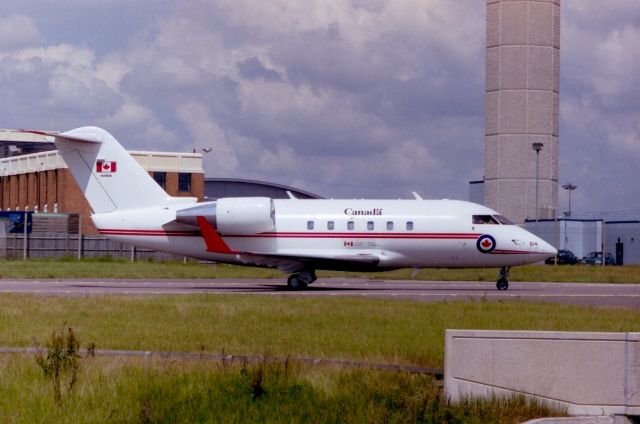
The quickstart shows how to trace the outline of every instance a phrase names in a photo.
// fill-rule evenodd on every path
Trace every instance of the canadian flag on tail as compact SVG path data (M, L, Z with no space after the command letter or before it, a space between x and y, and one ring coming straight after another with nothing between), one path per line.
M112 173L116 172L117 168L116 163L115 161L107 161L100 159L99 159L96 164L96 172L99 173Z

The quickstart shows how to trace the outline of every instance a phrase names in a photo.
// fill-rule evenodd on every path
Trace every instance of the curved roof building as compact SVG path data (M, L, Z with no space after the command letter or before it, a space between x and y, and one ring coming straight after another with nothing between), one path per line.
M204 194L205 198L212 199L227 197L256 197L261 196L273 198L289 198L287 191L292 193L296 198L303 199L313 199L322 198L321 196L288 186L261 181L229 178L205 178L204 185Z

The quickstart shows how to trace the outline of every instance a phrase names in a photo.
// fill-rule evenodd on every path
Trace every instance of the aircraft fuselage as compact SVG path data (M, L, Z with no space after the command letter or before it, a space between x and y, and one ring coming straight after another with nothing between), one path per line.
M198 227L175 222L176 211L202 204L181 204L93 215L93 220L101 233L120 241L176 254L229 263L251 264L246 257L263 255L287 258L302 257L323 265L316 268L344 269L351 257L365 256L378 257L378 263L359 263L359 269L380 269L436 267L456 268L471 267L502 267L538 262L554 254L555 249L539 238L516 225L504 225L494 220L490 223L474 223L474 217L499 216L496 212L483 206L463 201L441 200L353 200L273 199L273 227L266 231L246 234L228 233L220 236L234 253L209 252ZM478 242L481 236L490 236L496 244L485 249ZM278 261L253 264L261 266L279 266Z

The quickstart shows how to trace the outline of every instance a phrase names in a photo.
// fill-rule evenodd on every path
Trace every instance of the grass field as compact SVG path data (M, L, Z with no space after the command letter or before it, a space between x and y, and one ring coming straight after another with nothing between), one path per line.
M30 347L37 340L44 341L51 331L65 323L75 329L84 343L95 342L98 348L170 351L205 351L215 353L289 355L351 359L442 367L444 355L444 332L445 328L592 331L640 331L640 312L635 310L608 308L586 308L577 306L519 302L473 302L437 303L349 298L311 298L239 295L208 295L133 297L119 296L51 297L6 294L0 297L0 345Z
M73 326L84 348L94 342L99 349L167 350L237 354L309 356L443 367L444 329L449 328L518 329L590 331L639 331L640 312L633 310L515 302L473 302L439 303L341 298L319 299L241 295L206 295L139 297L112 296L48 297L25 295L0 295L0 346L42 346L53 330ZM76 389L60 409L53 403L50 386L30 356L0 356L0 422L52 422L103 422L520 422L533 417L562 414L519 399L499 400L448 405L442 398L440 385L429 377L387 372L330 367L314 368L295 364L230 366L217 363L96 358L84 360ZM256 384L261 386L256 397Z
M640 332L640 311L635 310L521 302L489 302L423 303L403 301L349 298L307 298L247 295L206 295L138 297L116 296L65 297L6 294L0 295L0 346L43 346L52 331L73 326L84 348L93 343L100 349L122 349L313 357L443 367L445 328ZM143 423L178 422L337 422L514 423L537 417L562 415L564 411L552 411L519 398L483 401L471 400L452 406L443 399L440 383L430 377L403 373L283 364L226 365L221 363L99 358L84 358L74 391L58 407L53 399L51 385L30 355L5 355L0 357L0 422L139 422ZM276 271L186 263L57 260L53 261L5 261L0 268L4 277L21 278L181 278L239 278L243 276L282 276ZM559 275L593 281L634 282L638 268L542 267L526 267L514 272L514 279L543 279L560 280ZM392 278L493 280L495 270L426 270L414 277L406 270L381 275Z
M132 361L127 363L95 358L84 359L74 390L65 396L60 404L53 403L50 387L28 358L9 357L0 360L0 419L4 422L47 423L204 423L395 423L519 423L534 417L555 416L564 414L517 397L505 400L469 401L454 406L442 400L440 385L429 376L359 370L305 368L292 364L241 366L224 366L220 364L182 363L159 360L143 363Z
M285 281L287 277L278 270L243 267L221 264L203 264L192 261L186 263L170 261L142 261L132 262L107 258L78 260L71 258L52 260L0 260L0 278L128 278L132 279L147 278L187 278L191 279L208 278L276 278ZM635 284L640 283L640 266L607 267L582 265L568 266L539 266L514 267L511 271L510 281L629 283ZM496 281L498 272L496 268L488 269L424 269L419 271L408 269L377 273L354 273L323 271L318 272L319 278L347 276L376 279L467 281Z
M237 354L309 356L443 367L444 329L449 328L516 329L591 331L639 331L640 312L633 310L515 302L490 302L422 303L403 301L339 298L317 299L244 295L209 295L134 297L116 296L56 297L0 294L0 346L42 346L52 332L66 325L74 328L84 348L94 342L99 349L167 350ZM312 368L294 364L229 366L217 363L95 358L84 359L76 388L60 409L54 404L50 385L29 355L7 355L0 357L0 422L435 422L521 422L528 418L562 414L519 399L498 400L450 405L444 401L439 384L427 376L332 367ZM256 383L260 388L256 397Z

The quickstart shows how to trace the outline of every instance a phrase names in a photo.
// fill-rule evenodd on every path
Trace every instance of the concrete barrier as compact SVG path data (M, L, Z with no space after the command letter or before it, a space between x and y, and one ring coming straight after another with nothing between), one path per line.
M640 333L600 333L513 331L446 330L445 353L445 395L454 402L464 397L522 394L552 405L566 407L570 415L640 415Z
M546 418L530 420L521 424L630 424L625 422L617 423L613 416L599 416L595 417L591 416L589 417L581 417L559 418Z

